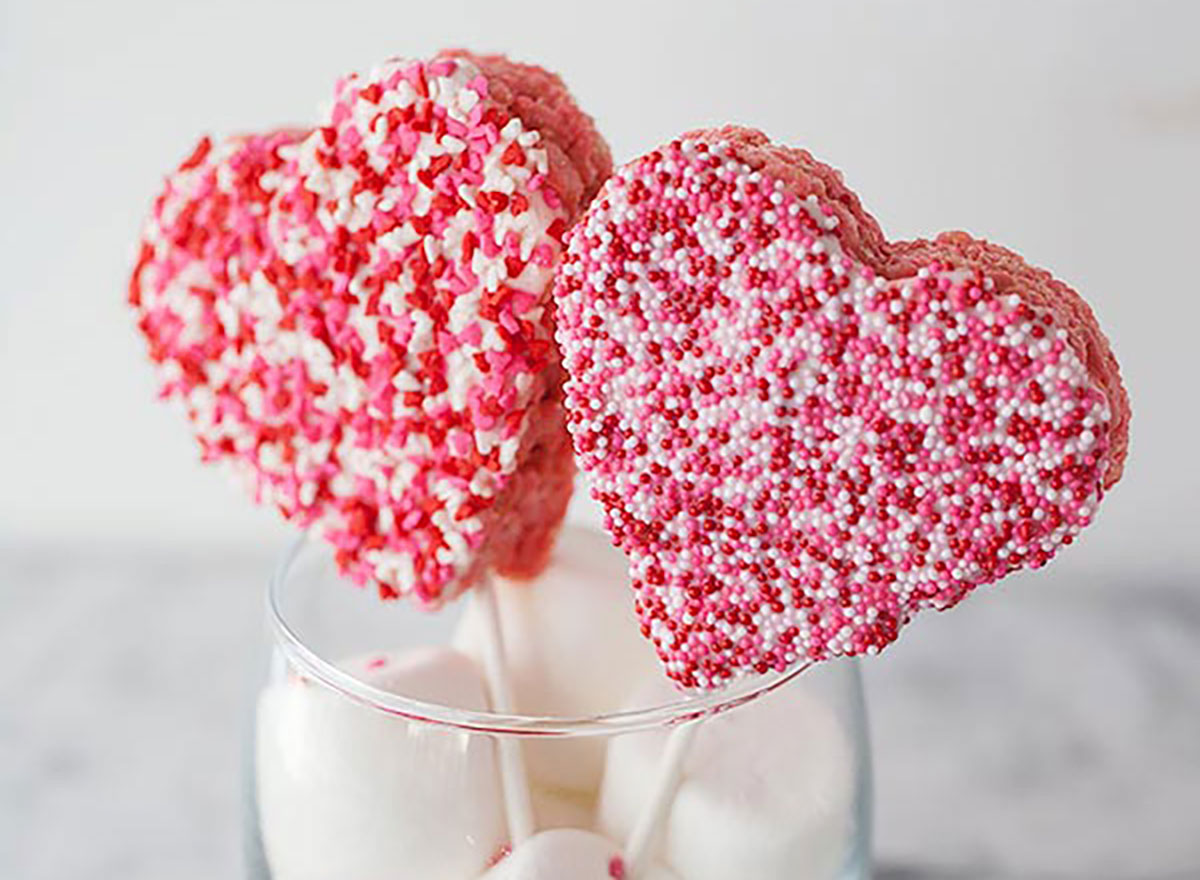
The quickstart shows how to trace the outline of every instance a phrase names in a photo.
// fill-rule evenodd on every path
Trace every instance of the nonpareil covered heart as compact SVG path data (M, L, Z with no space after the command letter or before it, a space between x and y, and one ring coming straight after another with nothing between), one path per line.
M972 590L1019 568L1041 566L1090 522L1105 491L1122 473L1130 412L1115 361L1089 307L1073 290L1004 249L955 232L931 240L890 244L837 174L802 151L775 146L757 131L729 128L692 133L617 170L572 233L556 287L569 430L611 535L631 560L638 612L671 677L687 688L713 688L741 675L781 670L813 660L878 651L919 609L951 607Z

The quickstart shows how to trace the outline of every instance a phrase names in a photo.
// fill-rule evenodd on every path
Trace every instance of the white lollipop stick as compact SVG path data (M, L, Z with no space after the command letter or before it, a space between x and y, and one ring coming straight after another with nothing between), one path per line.
M511 714L514 710L514 702L494 584L489 576L473 592L473 601L478 605L483 624L484 671L490 693L493 711L502 714ZM534 833L533 811L528 779L520 742L510 736L497 736L498 759L509 833L513 849Z
M669 735L658 767L658 771L651 797L642 810L624 848L623 858L626 880L636 880L651 860L668 817L683 771L683 765L702 720L695 720L680 724Z

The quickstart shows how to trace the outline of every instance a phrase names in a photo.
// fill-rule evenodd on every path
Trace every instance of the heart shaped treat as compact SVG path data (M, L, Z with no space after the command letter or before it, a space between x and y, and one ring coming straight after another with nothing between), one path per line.
M450 52L428 61L392 60L367 76L342 79L324 126L234 138L215 145L206 139L168 180L146 229L128 294L163 379L163 394L184 404L206 458L229 460L250 477L259 497L301 524L317 526L336 546L339 564L358 582L372 582L385 598L405 594L432 608L459 593L489 566L514 575L531 574L542 565L570 494L573 465L561 414L561 374L555 347L549 286L561 254L561 237L610 171L608 148L555 75L497 57Z
M760 132L729 128L693 133L618 169L572 233L556 288L569 429L612 537L631 559L638 612L671 677L687 688L711 688L745 674L782 670L814 659L879 651L919 609L952 607L970 591L1020 568L1041 566L1090 522L1102 495L1121 475L1130 413L1115 361L1088 307L1071 289L1002 248L953 232L931 241L889 243L836 173L804 152L773 146Z

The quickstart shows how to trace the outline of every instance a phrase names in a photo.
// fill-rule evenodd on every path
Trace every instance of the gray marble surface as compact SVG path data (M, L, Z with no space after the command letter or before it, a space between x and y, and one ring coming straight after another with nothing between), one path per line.
M1200 605L1194 574L1163 576L1075 572L1061 568L972 599L955 612L918 621L888 653L865 665L876 763L877 877L882 880L1044 878L1048 880L1180 880L1200 877ZM261 594L271 555L228 548L199 551L0 546L0 878L23 880L210 880L239 877L239 767L247 707L262 646Z

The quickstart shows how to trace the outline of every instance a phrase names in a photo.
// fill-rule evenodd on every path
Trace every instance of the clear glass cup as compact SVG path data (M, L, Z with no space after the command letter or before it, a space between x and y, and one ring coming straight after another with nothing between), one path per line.
M321 542L301 540L286 554L270 584L268 599L269 661L257 699L246 773L246 864L250 880L470 880L482 877L509 852L497 758L500 741L519 742L532 775L596 767L592 783L533 783L533 802L537 829L580 828L603 835L617 852L651 798L669 733L682 723L697 722L679 786L658 832L646 880L848 880L869 877L871 786L867 724L859 671L855 661L837 661L745 682L715 694L686 697L668 689L657 703L588 717L504 715L419 698L431 691L459 693L459 668L429 671L443 661L465 602L428 614L403 601L387 603L342 581ZM423 670L410 688L405 678L414 663ZM558 875L510 872L502 880ZM389 684L387 663L403 671ZM616 862L607 876L623 876Z

